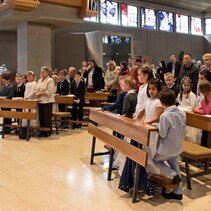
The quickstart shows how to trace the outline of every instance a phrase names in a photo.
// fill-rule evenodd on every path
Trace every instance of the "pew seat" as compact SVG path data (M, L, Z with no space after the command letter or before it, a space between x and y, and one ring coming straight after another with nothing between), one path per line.
M55 103L57 106L57 108L59 104L64 104L65 106L65 111L59 112L61 111L56 111L52 113L52 116L54 120L56 129L56 134L60 133L58 131L59 125L58 127L59 121L60 119L60 122L62 118L66 118L70 117L70 112L67 112L67 105L71 104L73 103L74 95L66 95L68 96L64 95L64 96L55 95ZM68 125L68 120L66 119L64 120L67 125Z
M209 160L211 157L211 149L205 147L183 140L182 144L183 148L183 151L181 155L184 159L185 161L185 165L187 181L187 185L188 189L192 189L191 186L191 178L204 175L209 174L211 173L211 171L209 168ZM191 173L190 170L190 161L193 160L201 160L199 159L204 159L205 161L205 165L204 170L196 173Z

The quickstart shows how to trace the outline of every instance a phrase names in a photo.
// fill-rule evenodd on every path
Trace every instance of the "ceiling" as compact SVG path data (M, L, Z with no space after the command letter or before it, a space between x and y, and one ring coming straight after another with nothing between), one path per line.
M207 13L211 12L211 0L144 0L144 2L148 2L157 4L162 5L169 6L177 8L185 9L187 10L194 11L202 13Z

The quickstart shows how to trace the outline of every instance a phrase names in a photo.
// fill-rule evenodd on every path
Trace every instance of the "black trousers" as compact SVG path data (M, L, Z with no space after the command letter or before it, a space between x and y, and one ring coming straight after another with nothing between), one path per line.
M39 118L40 126L41 127L45 127L50 128L50 134L52 131L52 111L53 103L49 103L45 104L38 103ZM43 132L43 134L47 133L49 132Z
M72 118L73 120L77 120L82 121L83 119L83 110L84 104L82 103L76 104L78 103L73 103L72 110Z

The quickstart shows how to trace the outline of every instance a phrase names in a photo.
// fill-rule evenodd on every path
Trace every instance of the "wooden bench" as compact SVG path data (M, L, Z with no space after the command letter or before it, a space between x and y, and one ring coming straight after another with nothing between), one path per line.
M211 173L211 171L209 168L209 160L211 157L211 149L183 140L183 151L181 155L184 158L185 162L186 175L187 183L187 188L192 190L191 185L191 178L204 175L209 174ZM211 117L204 115L202 115L196 114L192 112L186 112L187 119L186 124L186 125L197 128L205 130L211 132ZM198 173L192 173L191 175L190 168L190 161L193 160L199 160L204 158L205 162L205 166L204 171L196 172Z
M91 101L89 100L98 101L106 101L108 100L108 96L110 96L110 93L101 93L91 92L87 92L85 96L85 100Z
M3 119L2 138L4 138L4 134L6 126L7 127L18 127L20 130L22 126L22 119L26 119L27 121L27 133L26 138L27 142L29 139L30 121L31 120L36 120L37 112L37 103L39 102L32 100L26 100L22 99L18 100L5 99L1 99L0 102L0 108L9 109L11 110L0 110L0 117L4 118ZM5 118L12 118L19 119L20 121L20 125L6 125L5 122ZM16 111L16 109L23 109L20 111Z
M148 146L149 144L150 132L157 131L157 128L126 117L123 117L116 114L110 112L106 112L98 111L95 109L90 109L90 118L93 122L93 124L90 123L88 126L88 132L93 135L92 144L90 164L94 164L94 157L101 155L105 153L95 152L96 138L111 146L111 148L119 151L127 157L131 159L136 162L136 169L134 187L132 201L133 203L137 201L138 184L140 173L140 166L146 167L147 163L147 159L148 153L142 150L142 145ZM139 143L139 147L136 147L120 139L109 133L101 128L97 127L97 124L101 125L105 127L120 133L125 136L137 141ZM109 169L108 180L112 179L111 178L111 173L113 157L112 152L110 155Z
M66 118L70 116L70 112L67 112L67 105L69 105L73 104L74 96L75 95L66 95L58 96L60 95L55 95L55 103L56 105L60 104L64 104L66 105L65 110L64 112L56 111L54 111L52 115L53 115L54 120L56 129L56 134L60 133L58 131L58 129L59 125L58 127L59 121L58 123L59 118L61 120L62 117Z

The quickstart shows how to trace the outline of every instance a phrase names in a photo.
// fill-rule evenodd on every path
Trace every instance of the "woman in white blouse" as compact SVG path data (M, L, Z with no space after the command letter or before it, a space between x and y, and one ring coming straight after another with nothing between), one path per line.
M52 110L54 99L54 82L52 78L50 76L50 68L46 66L42 66L40 70L41 70L41 75L40 73L41 79L38 80L38 82L36 96L37 97L39 101L38 105L39 117L40 127L43 127L50 128L50 131L45 131L41 132L39 136L41 137L42 136L47 137L51 135L52 131L52 120L51 122L52 114Z
M113 97L112 101L115 101L116 99L117 94L118 80L119 71L116 68L116 64L114 60L111 60L107 63L108 69L106 72L104 79L105 85L105 89L111 90L112 92L112 99Z

